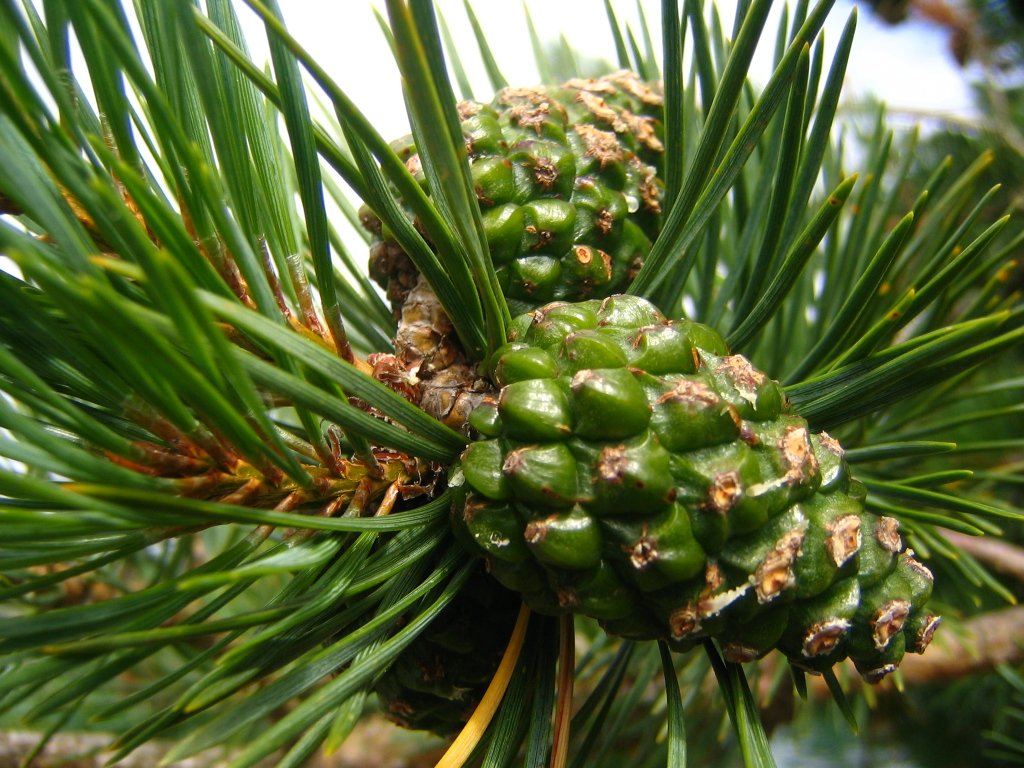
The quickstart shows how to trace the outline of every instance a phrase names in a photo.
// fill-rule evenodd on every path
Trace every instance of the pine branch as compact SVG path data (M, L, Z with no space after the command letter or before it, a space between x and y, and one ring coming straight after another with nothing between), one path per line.
M55 729L84 717L121 725L116 760L153 738L177 737L168 760L244 741L232 764L250 766L271 755L290 766L345 738L385 678L402 689L387 708L399 720L421 701L407 678L438 675L416 652L442 640L486 668L476 631L500 623L501 607L461 604L482 583L538 610L498 668L455 762L579 765L615 761L626 744L638 765L700 756L721 726L704 693L712 665L747 766L773 763L741 663L780 647L797 664L830 664L828 641L872 679L935 624L921 609L936 582L942 603L1011 592L983 567L1022 578L1024 553L1004 542L963 537L1021 524L1004 490L1022 481L1003 453L1020 448L1019 359L996 357L1024 341L1024 309L1006 281L1020 238L1018 223L991 215L985 155L958 176L939 162L922 192L902 187L916 144L890 133L881 110L860 138L864 173L850 173L834 120L856 20L851 16L830 63L819 31L832 2L800 3L776 33L776 69L760 94L746 74L769 12L766 0L740 4L730 28L715 8L666 0L663 64L671 93L626 73L544 89L513 88L489 103L455 104L448 66L465 89L468 78L428 3L387 0L414 135L390 145L285 25L273 0L245 0L267 27L274 75L251 61L231 2L137 3L138 26L116 1L0 2L0 246L22 274L0 274L0 595L5 601L0 623L0 710ZM937 670L908 659L903 678L944 679L1019 660L1019 609L967 617L925 657ZM619 61L655 74L652 35L605 2ZM363 227L388 308L330 221L334 199L344 224ZM553 67L531 26L531 43L546 74L584 61L563 39ZM469 3L465 9L492 84L505 82ZM314 121L304 72L325 95L336 119ZM459 678L454 697L433 705L457 720L467 687ZM464 612L475 622L458 638L447 617ZM632 282L658 305L619 295ZM342 181L367 204L357 215ZM510 304L534 311L512 321ZM664 725L669 744L649 737Z

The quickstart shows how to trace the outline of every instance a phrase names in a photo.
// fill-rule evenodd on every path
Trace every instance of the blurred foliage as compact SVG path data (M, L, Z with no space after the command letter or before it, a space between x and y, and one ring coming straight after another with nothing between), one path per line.
M946 116L938 104L933 116L925 116L915 158L903 183L906 200L939 163L948 157L957 173L969 168L982 153L991 158L981 173L982 186L1000 185L979 218L979 225L1024 208L1024 3L1019 0L968 0L959 3L940 0L877 0L868 3L880 19L892 24L937 24L948 30L948 54L958 62L975 95L975 114L967 119ZM911 748L921 765L938 768L972 765L1010 766L1024 764L1024 667L1017 665L955 681L918 687L906 696L902 706L892 711L893 733ZM1024 432L1024 413L998 419L966 422L954 432L956 441L1006 440ZM1018 247L1011 252L1001 275L1005 295L1024 292L1024 252ZM993 493L1013 504L1021 504L1024 486L1004 474L993 473ZM998 361L1005 377L1019 379L1024 371L1024 359L1018 349ZM1022 409L1020 392L992 390L988 406ZM1004 527L1004 540L1024 544L1024 526L1009 522ZM1024 584L1010 577L1004 581L1018 601L1024 599ZM974 597L978 612L998 607L979 594ZM1020 464L1024 458L1010 456L1010 463ZM965 402L961 407L965 413L973 407Z

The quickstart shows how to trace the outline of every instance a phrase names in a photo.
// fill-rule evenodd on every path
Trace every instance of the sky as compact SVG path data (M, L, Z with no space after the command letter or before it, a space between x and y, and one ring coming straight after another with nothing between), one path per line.
M893 27L884 25L866 7L858 12L857 31L844 91L847 100L875 92L897 113L949 114L962 118L972 115L970 92L961 72L946 51L946 32L929 24L909 23ZM388 137L406 132L398 75L386 48L370 2L363 0L345 0L330 4L317 0L281 0L285 20L293 35L307 48ZM539 34L555 39L563 33L577 49L609 54L614 50L602 2L596 0L526 0ZM501 69L511 84L528 85L539 80L529 47L525 18L520 4L479 0L472 3ZM473 82L480 98L487 98L489 91L461 0L438 0L437 5L449 24L467 68L475 69ZM838 0L825 27L825 43L835 45L855 4ZM261 22L245 8L242 15L255 60L260 61L267 57ZM769 76L771 51L765 45L754 60L753 77L763 82ZM635 0L614 0L619 21L638 24ZM783 3L776 2L766 28L765 40L771 44ZM660 12L658 0L640 0L651 24L657 24ZM730 29L735 0L719 0L717 6Z

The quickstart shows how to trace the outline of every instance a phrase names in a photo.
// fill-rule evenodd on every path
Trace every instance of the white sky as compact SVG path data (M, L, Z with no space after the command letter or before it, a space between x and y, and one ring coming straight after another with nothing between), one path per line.
M859 12L856 37L846 80L846 98L875 92L897 111L950 113L962 117L971 115L971 96L963 77L946 50L946 33L935 27L917 23L890 27L879 22L867 8ZM369 0L347 0L329 4L319 0L282 0L285 19L292 33L317 58L387 137L406 132L397 74L372 11L374 5ZM526 0L540 34L555 39L563 32L576 49L600 52L611 58L614 50L601 0ZM478 0L473 5L500 67L510 83L526 85L538 80L529 45L525 20L520 4ZM480 68L475 42L466 21L461 0L438 0L437 4L451 28L466 67L475 69L473 81L480 98L488 97L488 86ZM755 79L765 80L769 73L771 51L781 2L777 2L766 28L766 45L755 61ZM260 62L267 57L261 23L246 10L242 11L254 58ZM825 40L834 45L854 4L839 0L826 25ZM636 0L613 0L620 22L637 23ZM658 25L660 4L656 0L640 0L650 23ZM718 6L727 28L731 28L734 0L719 0Z

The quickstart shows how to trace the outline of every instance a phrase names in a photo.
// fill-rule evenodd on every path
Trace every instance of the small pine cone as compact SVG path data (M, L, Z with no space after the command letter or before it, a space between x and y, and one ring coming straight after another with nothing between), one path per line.
M499 664L510 637L520 606L520 599L494 581L479 567L465 587L437 618L398 658L377 683L376 692L387 717L405 728L430 731L445 736L459 730L467 721L482 697Z

